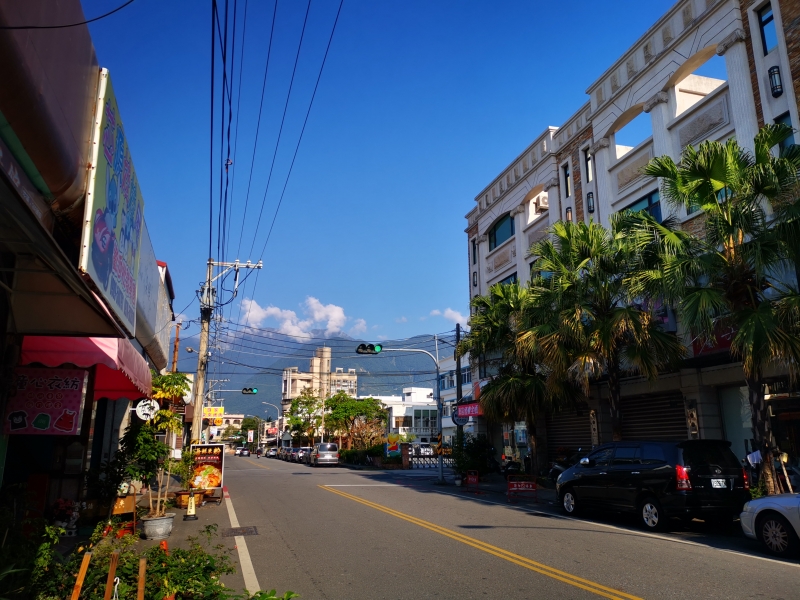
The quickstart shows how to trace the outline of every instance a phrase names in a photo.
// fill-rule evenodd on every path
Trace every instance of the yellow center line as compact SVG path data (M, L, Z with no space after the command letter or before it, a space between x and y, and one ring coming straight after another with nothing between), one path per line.
M265 469L270 470L270 467L263 465L259 463L252 463L250 457L247 457L249 464L251 464L254 466Z
M319 485L322 489L339 495L432 531L525 568L604 597L617 600L641 600L640 598L554 568L460 533L394 510L384 506L324 485Z

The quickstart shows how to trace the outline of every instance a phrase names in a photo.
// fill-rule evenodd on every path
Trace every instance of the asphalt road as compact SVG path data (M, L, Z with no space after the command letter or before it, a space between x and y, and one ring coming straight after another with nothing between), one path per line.
M258 534L244 538L261 589L293 590L305 600L363 600L425 598L571 599L594 598L734 598L791 599L800 597L800 563L772 559L734 529L722 533L707 529L702 522L660 536L641 531L622 517L564 518L549 504L508 505L498 494L469 495L455 486L433 486L433 471L356 472L345 468L313 468L274 459L226 457L225 483L240 526L256 526Z

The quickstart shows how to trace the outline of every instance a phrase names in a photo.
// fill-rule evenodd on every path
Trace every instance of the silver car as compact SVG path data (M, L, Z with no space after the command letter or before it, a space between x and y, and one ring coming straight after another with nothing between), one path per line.
M746 503L740 516L742 530L747 537L759 540L768 552L778 556L790 556L797 553L800 546L800 493L768 496L753 500Z
M315 467L325 465L338 465L339 457L338 445L335 443L320 443L315 445L308 458L310 466Z

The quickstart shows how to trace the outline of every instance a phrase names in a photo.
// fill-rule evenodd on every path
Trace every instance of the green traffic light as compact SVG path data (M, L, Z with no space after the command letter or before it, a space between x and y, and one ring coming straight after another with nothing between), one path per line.
M252 388L252 392L253 394L257 394L258 393L258 389L256 388Z
M382 345L380 344L375 344L374 347L375 354L381 352L382 349Z

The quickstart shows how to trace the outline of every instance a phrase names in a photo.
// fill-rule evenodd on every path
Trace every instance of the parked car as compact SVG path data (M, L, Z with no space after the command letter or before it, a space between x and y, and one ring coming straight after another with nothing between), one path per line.
M244 447L236 447L234 452L235 456L239 456L240 455L243 448Z
M314 446L309 456L309 462L310 466L315 467L326 465L338 465L339 459L338 445L335 443L319 443Z
M248 456L248 458L251 454L250 450L247 448L241 448L239 455L240 456Z
M266 457L271 458L275 458L277 455L277 449L275 448L269 448L266 452Z
M298 454L300 450L300 448L292 448L290 449L289 458L289 462L298 462Z
M743 505L750 498L748 476L730 448L731 442L720 440L689 440L681 442L615 442L602 445L560 475L556 485L560 505L565 513L573 514L585 508L589 508L636 513L641 524L648 530L658 530L666 527L669 517L694 518L729 522L740 513Z
M421 443L419 444L413 444L411 447L411 454L417 456L433 456L434 452L433 447L428 443Z
M296 460L299 463L308 464L308 457L312 449L311 447L302 447L298 449Z
M746 503L740 516L742 530L746 536L760 541L767 551L778 556L790 556L796 554L800 549L800 493L788 493L759 498Z
M549 478L554 484L557 480L559 475L574 465L578 463L580 459L584 457L589 453L590 449L578 448L578 452L568 457L562 456L549 465Z

